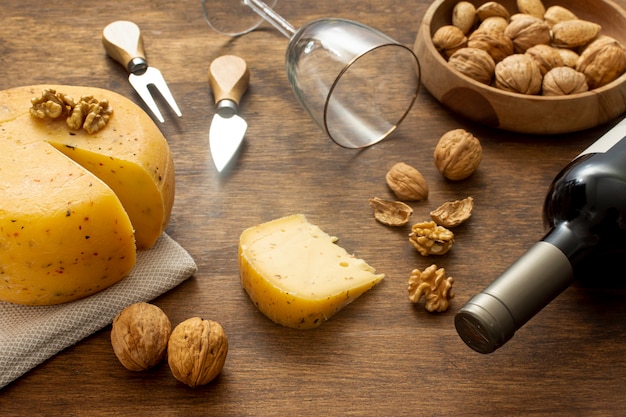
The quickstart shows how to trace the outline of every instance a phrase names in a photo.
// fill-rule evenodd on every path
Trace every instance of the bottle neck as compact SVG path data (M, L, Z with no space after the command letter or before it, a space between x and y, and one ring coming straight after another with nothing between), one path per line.
M458 333L468 346L481 353L491 353L512 338L515 332L570 285L574 279L572 266L562 251L552 244L541 240L533 246L484 290L468 301L456 315L455 324Z

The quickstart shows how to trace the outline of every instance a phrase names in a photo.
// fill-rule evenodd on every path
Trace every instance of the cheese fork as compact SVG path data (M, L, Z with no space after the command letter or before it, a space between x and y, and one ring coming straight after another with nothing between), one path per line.
M128 21L115 21L104 27L102 38L103 45L108 55L126 68L129 73L129 82L159 121L163 123L164 119L159 110L152 95L147 86L152 85L156 88L179 118L183 116L160 71L148 65L145 55L142 36L139 28L135 23Z

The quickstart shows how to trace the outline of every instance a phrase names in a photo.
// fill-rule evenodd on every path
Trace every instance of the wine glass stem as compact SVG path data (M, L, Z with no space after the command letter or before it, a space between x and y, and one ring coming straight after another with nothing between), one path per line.
M266 21L270 23L285 36L290 39L291 39L296 32L295 28L287 21L274 11L274 10L261 0L243 0L243 3L249 7Z

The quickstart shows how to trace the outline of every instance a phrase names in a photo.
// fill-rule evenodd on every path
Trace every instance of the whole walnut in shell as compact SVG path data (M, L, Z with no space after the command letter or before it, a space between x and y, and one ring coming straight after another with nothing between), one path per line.
M416 201L425 200L428 196L429 191L427 183L421 173L414 167L403 162L398 162L386 173L386 181L388 186L401 201Z
M495 72L495 86L501 89L517 93L532 95L540 93L542 84L542 75L539 67L530 56L523 54L515 54L506 58L496 65Z
M500 61L514 52L514 47L513 43L509 37L505 35L503 31L496 30L476 29L468 38L467 46L471 48L476 48L486 50L496 63Z
M449 65L468 77L469 77L481 83L489 85L492 81L496 64L492 57L484 50L476 48L461 48L452 55L448 61Z
M436 30L433 36L432 41L435 48L447 58L459 49L465 47L467 44L467 38L461 29L453 25L445 25Z
M540 44L545 44L547 45L551 43L551 33L550 28L546 22L542 20L529 15L520 14L511 20L504 33L512 40L515 48L515 52L519 53L523 53L530 47Z
M525 54L531 57L539 67L542 75L544 75L553 68L563 66L564 64L561 54L557 49L551 46L543 44L538 44L526 50Z
M620 42L609 36L600 36L586 47L582 52L576 65L576 69L584 74L590 89L594 89L605 85L620 77L626 70L626 49Z
M435 164L440 173L449 180L462 180L470 176L476 170L480 163L482 158L482 148L479 141L475 136L463 129L454 129L444 134L439 140L435 148L434 155Z
M177 380L191 387L195 387L209 383L220 374L224 366L228 351L228 339L221 325L217 322L209 320L204 320L198 317L193 317L182 322L174 328L170 337L167 351L168 363L172 373Z
M111 343L115 354L124 367L133 371L146 370L155 366L165 357L168 341L171 331L171 324L165 313L158 306L142 302L133 304L125 308L114 318L111 333Z
M572 68L563 66L564 67L557 67L552 69L544 76L542 86L542 94L546 96L567 95L588 91L588 87L585 76L581 73Z

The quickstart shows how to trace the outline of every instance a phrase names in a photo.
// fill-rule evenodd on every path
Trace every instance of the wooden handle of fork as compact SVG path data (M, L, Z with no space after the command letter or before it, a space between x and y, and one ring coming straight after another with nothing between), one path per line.
M225 55L215 59L210 65L209 70L209 81L214 97L215 103L225 99L233 100L238 105L241 98L248 88L250 73L246 61L237 56L231 55Z
M143 41L140 29L135 23L128 21L114 21L104 28L102 36L102 41L105 49L109 56L124 66L130 72L129 64L134 58L139 58L145 62L145 54L143 46Z

